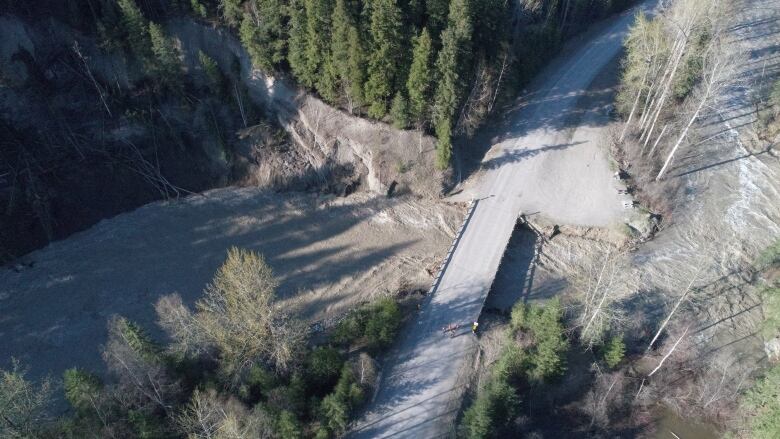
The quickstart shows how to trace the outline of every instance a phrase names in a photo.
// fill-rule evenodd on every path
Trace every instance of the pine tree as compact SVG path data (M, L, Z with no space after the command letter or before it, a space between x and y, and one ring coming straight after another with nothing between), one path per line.
M304 59L304 70L301 78L301 82L308 87L316 87L320 81L319 77L324 71L324 66L327 55L327 50L326 42L328 42L330 37L330 13L331 9L329 0L305 0L306 31Z
M400 90L395 96L392 103L390 114L393 120L393 125L399 129L405 129L409 125L408 102L405 96L404 96Z
M279 0L250 0L248 4L248 11L244 14L239 31L242 43L249 53L256 65L267 71L273 70L274 66L285 58L286 40L286 34L283 22L284 16L282 6Z
M470 5L469 0L453 0L451 4L447 27L442 35L442 47L438 55L436 63L437 78L438 82L434 99L434 122L438 140L438 166L444 167L451 157L451 139L453 119L458 107L461 93L466 84L465 78L471 61L471 41L472 33Z
M127 40L131 50L138 60L144 62L148 62L150 55L149 50L150 44L146 21L134 0L118 0L117 3L120 9L122 18L121 17L122 26L127 35Z
M327 102L333 104L337 104L339 100L339 75L332 58L330 55L326 55L323 62L322 71L317 82L316 87L323 99Z
M331 20L332 28L330 47L330 66L335 73L341 95L348 96L350 43L349 37L351 22L346 6L345 0L336 0Z
M351 26L348 33L349 59L347 76L349 85L348 86L347 98L350 106L350 112L352 107L362 105L365 101L365 95L364 90L366 71L366 60L362 42L357 27Z
M364 91L366 99L370 105L368 112L371 117L380 118L386 114L387 108L387 102L396 86L396 82L399 81L399 68L402 62L402 29L401 12L395 0L374 0L372 4L372 8L370 32L372 43L372 50L368 62L368 78Z
M330 49L332 70L336 75L336 82L337 92L346 100L350 113L355 105L360 105L362 98L362 89L365 73L364 56L359 33L352 19L346 0L336 0L331 22L332 27ZM326 75L330 74L326 70Z
M413 57L407 82L407 88L409 99L409 117L416 122L419 128L423 123L428 104L431 81L431 39L427 28L423 28L419 36L414 39Z
M177 77L181 72L181 62L178 51L169 37L167 37L161 27L153 22L149 22L149 35L151 43L151 47L155 60L153 72L165 82L171 84L176 84Z
M98 376L80 369L74 368L66 370L63 375L63 388L66 399L75 410L84 413L95 409L94 405L100 396L99 394L103 387L103 384Z
M446 169L449 165L452 153L450 121L445 119L438 122L435 127L435 132L438 140L436 147L436 166L440 169Z
M438 81L434 102L434 122L437 139L437 165L441 170L448 166L451 155L451 140L452 120L457 104L459 78L457 64L457 42L454 32L449 27L444 33L442 39L442 48L438 55L436 66Z
M306 68L305 54L306 50L306 15L303 0L291 0L288 10L290 15L288 47L287 59L294 76L303 83L303 78Z
M446 25L450 4L450 0L425 0L425 6L428 17L428 26L433 37L438 39L439 35Z
M240 23L242 15L242 0L220 0L218 8L220 9L223 20L230 26L236 26Z

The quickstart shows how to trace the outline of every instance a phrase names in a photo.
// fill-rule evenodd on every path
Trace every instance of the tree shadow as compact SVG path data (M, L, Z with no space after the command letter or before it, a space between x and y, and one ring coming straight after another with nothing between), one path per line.
M100 345L106 341L106 319L116 313L135 321L157 338L161 334L155 323L154 303L162 295L179 292L186 304L191 305L201 296L204 287L224 260L228 247L235 246L251 249L263 254L280 279L279 298L288 298L306 290L333 284L363 273L406 250L422 239L422 235L401 237L390 242L372 244L370 239L353 248L344 245L341 235L359 233L353 227L368 220L377 210L391 207L404 200L376 198L325 207L322 198L303 195L283 198L251 188L212 191L176 202L157 202L102 222L87 230L30 255L36 265L17 273L7 270L0 272L0 289L12 296L4 301L0 329L1 367L7 366L13 356L30 366L30 376L38 379L52 372L56 377L68 368L76 366L102 372L104 368L100 355ZM326 306L344 297L321 297L315 306Z
M587 143L584 141L579 141L575 142L552 145L546 145L533 149L528 148L516 149L505 149L500 156L491 158L482 162L482 167L486 169L496 169L506 164L519 162L546 152L564 150L580 144Z

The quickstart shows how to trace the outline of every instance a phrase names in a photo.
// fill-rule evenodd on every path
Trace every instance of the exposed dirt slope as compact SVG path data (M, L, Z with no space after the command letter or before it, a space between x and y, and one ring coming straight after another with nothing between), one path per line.
M302 150L312 168L319 173L326 173L330 168L346 165L358 167L370 190L380 194L386 192L395 181L397 190L408 191L428 197L438 197L442 190L443 174L434 170L434 139L416 132L397 130L385 124L369 121L330 107L318 99L292 86L282 78L271 77L252 67L248 54L236 39L223 29L213 28L188 20L174 20L168 24L168 31L181 42L187 65L194 69L198 64L197 51L202 50L217 61L223 70L230 72L238 61L242 78L249 88L252 98L265 112L275 115Z

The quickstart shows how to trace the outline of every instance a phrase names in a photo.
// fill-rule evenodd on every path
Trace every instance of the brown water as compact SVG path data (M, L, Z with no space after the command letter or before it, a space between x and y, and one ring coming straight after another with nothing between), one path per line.
M723 437L715 428L710 425L696 422L691 420L681 418L671 410L662 407L659 413L660 417L658 421L656 439L713 439Z

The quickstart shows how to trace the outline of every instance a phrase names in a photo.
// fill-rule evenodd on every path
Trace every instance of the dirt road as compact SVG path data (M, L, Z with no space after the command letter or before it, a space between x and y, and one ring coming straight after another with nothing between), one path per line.
M606 122L606 112L590 94L589 86L597 76L620 52L623 40L637 10L633 9L618 16L543 77L548 78L525 98L525 106L509 117L503 140L493 146L484 161L478 184L468 191L480 200L437 290L388 362L376 397L368 411L353 427L352 438L402 437L431 438L449 434L453 429L465 376L474 361L475 342L467 325L455 339L442 336L441 328L451 322L468 323L478 318L519 213L540 214L559 223L589 226L614 226L623 221L626 214L606 157L599 147L599 126Z

